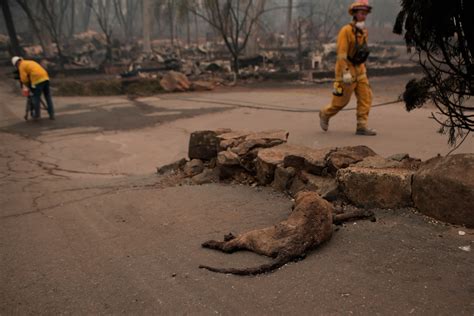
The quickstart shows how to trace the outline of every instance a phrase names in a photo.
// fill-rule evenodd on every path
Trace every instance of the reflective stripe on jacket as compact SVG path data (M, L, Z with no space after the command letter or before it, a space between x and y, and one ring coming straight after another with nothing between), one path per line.
M28 85L36 85L49 79L48 73L41 65L34 61L30 60L21 60L19 67L20 79L23 84Z

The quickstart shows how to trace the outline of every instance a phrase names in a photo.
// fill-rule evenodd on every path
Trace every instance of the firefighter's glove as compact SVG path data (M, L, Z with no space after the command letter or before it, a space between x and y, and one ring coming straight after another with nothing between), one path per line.
M334 82L333 91L334 92L332 92L334 96L342 96L343 94L343 85L339 82Z
M22 90L22 94L24 97L28 97L29 95L29 89L27 87L23 87Z
M344 84L352 84L353 80L351 73L349 71L345 71L343 75L342 80Z

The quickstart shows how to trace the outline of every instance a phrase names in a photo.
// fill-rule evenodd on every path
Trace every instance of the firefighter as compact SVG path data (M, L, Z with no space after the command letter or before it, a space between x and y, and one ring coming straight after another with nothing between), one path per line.
M356 134L361 135L372 136L376 135L376 131L368 127L368 117L372 101L372 93L366 73L365 62L369 54L367 40L368 36L365 24L366 17L371 11L372 7L368 4L368 0L357 0L349 6L349 13L353 18L352 22L344 26L340 31L337 38L337 59L335 69L335 80L333 90L332 102L319 112L321 130L327 131L329 126L329 119L335 115L349 103L352 93L355 93L357 100L357 123Z
M39 64L31 60L25 60L19 56L14 56L11 61L14 67L18 69L23 89L23 94L28 96L28 89L32 91L33 105L33 118L40 118L40 99L42 92L44 95L46 100L48 113L51 120L55 120L54 108L51 96L49 84L49 77L47 71Z

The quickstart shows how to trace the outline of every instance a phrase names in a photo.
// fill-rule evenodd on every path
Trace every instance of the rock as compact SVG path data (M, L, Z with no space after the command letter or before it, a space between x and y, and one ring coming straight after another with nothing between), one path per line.
M405 169L418 170L422 163L423 162L419 159L409 157L404 159L401 162L402 165Z
M218 182L219 180L219 170L218 168L208 169L210 168L205 168L202 173L198 174L193 177L192 178L193 183L196 184L201 184Z
M204 166L202 161L198 159L192 159L192 160L188 162L184 165L183 170L184 174L188 177L192 177L200 173L204 170Z
M286 156L292 152L299 150L299 146L290 145L285 143L271 148L260 149L257 154L256 161L256 165L257 181L262 185L270 184L274 178L274 173L277 165L282 164Z
M282 164L278 164L276 168L274 174L274 179L272 183L272 186L275 190L283 192L287 191L291 185L291 184L296 173L296 171L293 167L289 167L285 168Z
M160 174L165 174L165 173L181 169L187 162L188 161L184 158L181 159L173 163L168 164L160 167L157 167L157 173Z
M188 154L190 159L196 159L209 160L217 156L218 149L219 143L218 135L216 131L204 130L206 131L198 131L191 133L190 138L188 149Z
M287 131L281 130L274 130L270 131L265 131L246 135L240 143L235 144L231 148L232 151L236 153L240 156L246 155L250 151L255 148L266 148L273 147L286 142L289 134Z
M388 157L387 158L387 159L392 160L398 161L401 162L402 160L410 158L408 153L399 153L397 154L392 155Z
M370 208L398 208L412 206L411 191L411 182L414 171L400 168L374 168L357 165L343 169L339 169L336 175L339 188L346 197L356 206Z
M238 155L234 153L229 150L225 150L227 151L222 151L218 153L217 158L217 164L223 166L236 166L240 165L240 159Z
M246 139L244 138L250 134L250 132L238 131L228 131L230 132L219 134L220 144L219 149L222 150L226 150L229 148L237 146L240 143Z
M290 154L286 156L283 162L285 167L292 167L298 170L302 170L306 171L315 175L323 175L326 168L326 158L330 152L334 150L333 148L315 149L301 146L296 150L295 150Z
M394 168L400 168L404 169L403 164L397 161L387 159L381 156L375 155L377 156L370 156L365 158L361 161L355 164L355 166L363 168L379 169Z
M296 196L297 193L304 190L309 191L313 191L317 192L320 196L327 200L331 201L336 199L338 195L338 186L337 182L334 178L330 177L325 177L314 175L304 171L300 171L294 178L291 185L289 191L292 196Z
M220 166L217 168L219 172L219 179L222 180L227 180L231 179L237 182L238 183L251 183L255 182L253 177L241 166Z
M191 84L191 90L194 91L207 91L214 90L216 86L216 84L215 82L205 81L197 80L199 81L193 81Z
M330 173L335 174L339 169L344 168L363 160L365 158L371 156L375 156L376 154L373 150L366 146L359 145L361 146L352 146L337 148L334 151L330 152L326 160L326 164Z
M220 150L226 150L230 148L231 150L240 156L246 155L250 151L255 148L269 148L286 142L288 137L289 132L282 130L272 130L268 131L258 132L232 131L219 135L220 142L219 146Z
M160 85L164 88L163 89L169 92L180 91L186 91L190 89L191 85L187 77L182 73L177 72L173 71L169 71L160 81Z
M425 162L415 174L413 182L413 197L414 203L417 209L424 214L446 222L465 226L474 229L474 154L458 154L446 157L437 157Z
M356 166L363 167L373 168L377 169L388 168L406 169L413 170L417 170L421 164L421 160L413 158L408 157L404 157L403 159L399 161L395 159L387 159L377 155L375 156L370 156L365 158L360 162L357 163Z

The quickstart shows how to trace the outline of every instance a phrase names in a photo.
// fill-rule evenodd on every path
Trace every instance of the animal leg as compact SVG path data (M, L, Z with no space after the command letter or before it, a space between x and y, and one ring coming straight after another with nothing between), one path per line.
M350 212L339 214L333 216L333 223L336 225L340 225L344 222L353 220L364 219L368 219L373 222L377 221L376 220L374 212L370 210L361 209Z
M244 249L237 241L235 238L229 241L222 241L210 240L203 243L202 242L202 247L212 249L219 250L226 253L231 253L239 250Z

